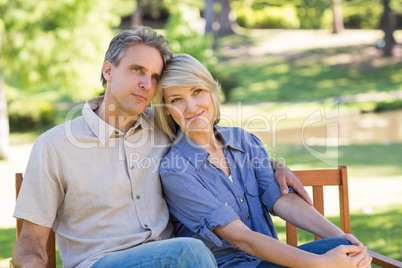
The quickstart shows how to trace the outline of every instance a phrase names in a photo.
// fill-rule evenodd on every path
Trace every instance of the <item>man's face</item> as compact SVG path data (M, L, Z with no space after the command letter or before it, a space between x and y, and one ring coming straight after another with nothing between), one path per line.
M104 75L107 82L106 94L110 94L108 103L109 115L120 116L127 118L141 114L150 103L155 93L157 86L163 67L163 61L161 55L157 49L144 44L137 44L127 48L118 65L115 66L109 62L105 62L103 68Z

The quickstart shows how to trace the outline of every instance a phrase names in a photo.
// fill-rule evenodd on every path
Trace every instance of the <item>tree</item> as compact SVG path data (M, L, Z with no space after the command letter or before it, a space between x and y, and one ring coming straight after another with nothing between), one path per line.
M120 23L119 18L110 12L112 2L101 0L43 0L39 1L13 0L0 0L0 20L1 48L0 52L2 66L0 80L0 157L5 157L8 145L8 127L7 104L5 99L4 84L17 89L21 92L21 98L40 92L55 91L75 101L81 101L86 98L93 96L102 89L99 79L103 54L106 49L112 35L111 27Z
M142 15L142 9L140 4L140 0L134 0L136 3L135 11L133 13L131 17L131 25L141 25L143 24Z
M392 51L395 44L395 40L393 36L393 35L395 28L395 20L393 11L391 8L390 4L390 0L383 0L384 11L381 20L381 27L384 32L384 37L385 45L383 49L383 55L387 57L391 57L392 55Z
M111 13L111 1L97 0L43 0L39 2L22 0L0 0L0 19L4 25L3 48L1 52L4 69L4 78L6 83L27 93L33 93L43 91L55 90L70 97L75 101L80 101L96 94L101 88L99 80L103 54L106 49L112 35L111 27L119 23L120 19Z
M343 31L344 29L343 18L342 13L341 0L333 0L333 33L339 33Z
M205 7L203 12L203 16L205 20L205 32L209 33L213 31L214 15L214 8L215 0L205 0Z
M219 22L220 26L219 28L218 35L221 36L227 35L235 33L234 29L235 25L235 18L234 14L231 9L231 6L232 0L220 0L221 8L221 10L219 16Z
M4 78L3 80L1 61L0 62L0 159L8 159L9 157L9 125L7 111L7 104L4 89ZM0 36L0 52L1 50L1 34Z

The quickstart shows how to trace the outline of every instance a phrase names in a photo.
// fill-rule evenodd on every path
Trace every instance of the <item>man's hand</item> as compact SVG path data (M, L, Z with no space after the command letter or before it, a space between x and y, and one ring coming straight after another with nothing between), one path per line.
M272 160L270 160L273 167L275 171L275 178L277 181L281 189L282 194L286 195L289 191L288 187L292 187L310 206L313 206L313 203L311 199L300 181L288 167L284 164L283 163Z

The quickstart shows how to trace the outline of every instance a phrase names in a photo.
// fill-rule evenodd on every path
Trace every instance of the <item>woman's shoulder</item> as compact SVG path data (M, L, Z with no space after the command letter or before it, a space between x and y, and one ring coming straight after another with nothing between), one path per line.
M238 142L242 145L246 145L250 143L250 142L254 144L260 142L260 140L252 133L240 127L218 127L217 129L223 137L227 140L232 140L232 139Z

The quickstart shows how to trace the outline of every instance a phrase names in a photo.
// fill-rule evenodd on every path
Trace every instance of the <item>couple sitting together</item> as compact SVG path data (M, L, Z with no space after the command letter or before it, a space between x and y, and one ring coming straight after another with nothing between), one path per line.
M351 234L346 234L315 210L302 186L287 167L270 160L262 143L257 137L240 128L218 127L220 115L220 87L208 71L198 60L187 54L171 55L167 40L149 27L139 26L118 35L111 41L102 69L102 82L105 88L105 96L88 100L82 110L83 116L53 128L42 135L34 145L16 206L14 217L24 219L24 227L13 251L13 262L15 267L46 267L46 242L51 228L55 231L64 267L370 267L371 258L362 243ZM297 226L324 238L295 248L279 241L270 214L276 215ZM142 162L153 163L153 167L141 165Z

